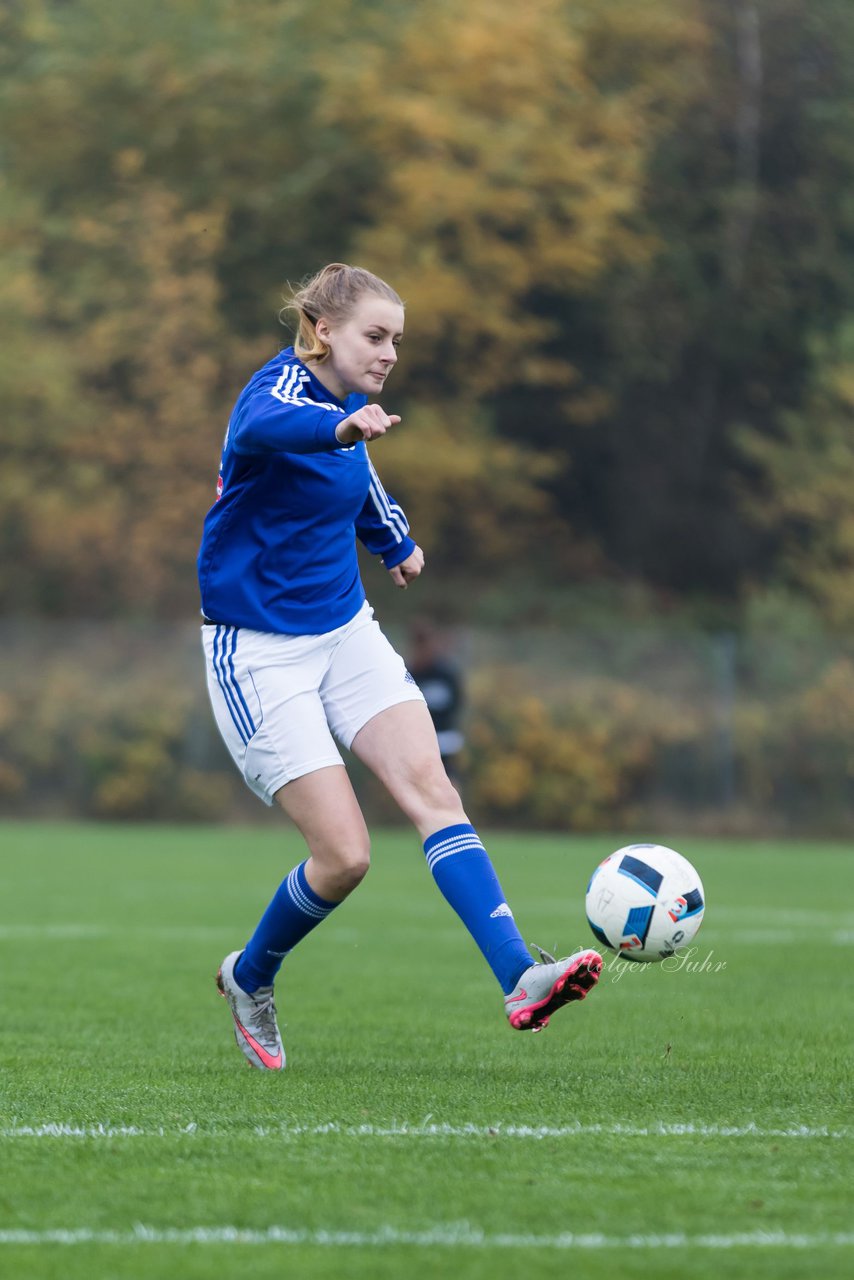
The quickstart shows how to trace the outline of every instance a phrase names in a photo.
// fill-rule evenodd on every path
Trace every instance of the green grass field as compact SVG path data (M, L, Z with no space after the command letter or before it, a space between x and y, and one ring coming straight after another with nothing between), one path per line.
M710 903L691 968L628 967L613 958L589 1001L563 1011L541 1036L511 1032L503 1018L500 993L473 944L434 888L413 833L377 833L372 873L356 895L291 956L277 992L289 1069L271 1076L245 1068L212 977L224 952L241 945L280 878L303 853L291 831L9 824L0 825L0 957L3 977L0 1142L0 1275L25 1278L202 1277L537 1277L841 1277L853 1274L851 1056L854 920L854 856L840 845L666 839L697 862ZM526 939L563 952L591 943L582 908L587 877L598 860L623 840L504 835L486 839Z

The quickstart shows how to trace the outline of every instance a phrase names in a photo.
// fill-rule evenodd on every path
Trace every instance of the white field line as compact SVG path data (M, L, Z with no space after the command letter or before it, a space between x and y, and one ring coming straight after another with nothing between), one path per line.
M784 1128L764 1128L751 1123L744 1125L706 1125L690 1123L669 1123L637 1125L619 1123L601 1124L572 1124L564 1126L534 1126L497 1123L490 1125L430 1123L429 1118L420 1124L380 1126L369 1124L348 1125L332 1122L310 1125L259 1125L244 1129L222 1128L193 1122L177 1127L100 1124L84 1125L50 1122L34 1125L19 1125L0 1128L0 1140L37 1139L193 1138L240 1138L287 1140L309 1137L327 1137L394 1139L455 1139L502 1138L522 1140L538 1140L596 1136L615 1136L628 1138L669 1137L749 1138L764 1139L850 1139L853 1133L847 1128L832 1129L827 1126L796 1125Z
M812 1250L823 1247L851 1248L854 1244L854 1232L805 1234L780 1231L690 1235L679 1233L615 1236L596 1233L544 1235L499 1233L491 1234L464 1223L435 1227L422 1231L408 1231L386 1226L370 1233L333 1230L311 1230L275 1226L259 1229L229 1227L158 1228L139 1224L128 1230L93 1230L85 1228L44 1230L0 1229L0 1246L93 1245L117 1246L156 1245L274 1245L343 1248L374 1248L396 1246L439 1248L578 1250L698 1249L713 1250L786 1248Z

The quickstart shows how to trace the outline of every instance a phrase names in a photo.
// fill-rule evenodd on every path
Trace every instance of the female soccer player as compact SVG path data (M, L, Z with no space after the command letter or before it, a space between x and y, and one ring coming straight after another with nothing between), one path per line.
M226 433L215 503L206 517L198 563L209 690L217 725L245 781L267 804L278 803L305 838L308 855L281 883L246 946L223 959L216 984L231 1008L237 1044L253 1067L282 1070L286 1059L276 1019L273 984L284 957L358 886L369 866L369 834L335 741L342 743L374 772L421 835L428 866L444 896L467 927L503 989L510 1026L539 1032L561 1005L583 998L599 979L602 957L587 949L559 962L543 954L536 964L516 926L492 865L441 763L436 733L421 693L374 619L360 579L355 539L380 558L396 585L404 589L421 574L425 561L399 505L386 493L368 456L367 442L378 441L401 420L376 401L397 361L404 325L404 304L390 285L361 268L335 263L324 268L292 295L299 326L295 342L256 372L238 398Z

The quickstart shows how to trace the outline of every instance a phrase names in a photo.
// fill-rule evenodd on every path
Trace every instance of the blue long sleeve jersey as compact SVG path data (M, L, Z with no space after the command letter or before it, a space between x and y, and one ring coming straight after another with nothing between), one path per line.
M408 557L415 548L404 513L384 489L370 461L365 443L342 447L334 435L339 423L366 403L366 396L352 395L342 402L336 399L288 347L255 374L237 399L226 432L215 503L206 516L198 563L203 615L217 622L281 634L321 634L347 623L366 599L358 568L356 537L390 569Z

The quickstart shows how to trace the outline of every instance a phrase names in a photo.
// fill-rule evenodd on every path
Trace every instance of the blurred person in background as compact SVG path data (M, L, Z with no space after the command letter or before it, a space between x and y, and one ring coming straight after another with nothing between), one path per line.
M408 664L409 671L423 695L436 731L441 760L449 777L459 790L460 784L460 756L465 744L461 723L464 700L463 679L460 665L451 658L447 638L435 623L425 617L415 617L409 627Z
M491 862L443 766L434 727L422 693L374 619L359 575L356 540L380 558L396 585L404 589L422 573L425 556L410 536L403 510L384 489L368 455L367 442L378 442L401 421L377 402L396 363L404 328L404 303L387 283L361 268L335 263L323 268L292 295L298 325L295 341L256 372L238 398L226 431L215 502L206 517L198 562L208 686L217 726L246 783L267 805L279 804L305 838L308 855L282 881L244 948L225 956L216 983L230 1006L237 1043L251 1065L278 1071L286 1064L274 1003L274 981L285 956L359 885L369 867L370 837L336 741L371 768L418 831L436 884L470 932L504 991L506 1016L515 1029L539 1031L565 1003L583 998L599 979L602 957L587 949L558 962L544 953L536 964L520 935ZM405 965L389 963L388 989L374 994L394 1017L414 997ZM235 877L248 874L236 855ZM457 1017L449 995L447 1019Z

